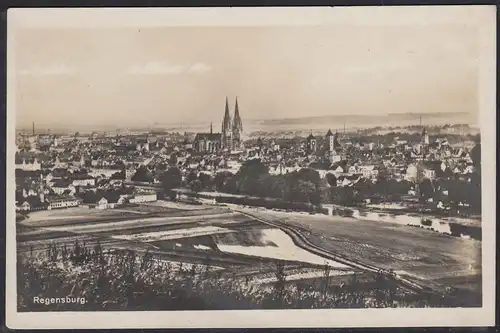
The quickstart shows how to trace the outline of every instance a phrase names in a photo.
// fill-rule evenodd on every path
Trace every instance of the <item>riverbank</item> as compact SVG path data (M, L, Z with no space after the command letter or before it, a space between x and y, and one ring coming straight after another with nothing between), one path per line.
M185 189L176 189L177 198L197 198L205 203L233 204L240 206L260 207L266 209L276 211L285 211L291 213L308 213L318 215L324 215L338 217L350 217L360 220L366 220L375 221L383 223L393 223L423 228L433 231L458 237L472 238L478 240L482 239L481 219L477 218L460 218L442 217L437 215L409 213L404 210L398 209L388 209L384 210L379 207L349 207L330 204L326 204L321 206L315 206L305 203L294 203L272 198L261 198L227 193L215 192L200 192L196 193Z
M295 213L280 212L253 208L238 208L262 219L284 223L304 230L303 235L309 240L316 245L354 260L388 270L392 269L398 274L405 276L431 288L443 292L449 287L466 292L473 298L477 300L481 295L481 241L451 237L427 230L389 223L382 223L366 220L358 220L351 218L333 217Z

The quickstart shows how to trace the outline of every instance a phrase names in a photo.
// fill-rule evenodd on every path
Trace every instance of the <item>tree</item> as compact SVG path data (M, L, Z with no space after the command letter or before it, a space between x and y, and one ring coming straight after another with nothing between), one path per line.
M273 181L273 177L268 174L263 174L259 176L259 177L249 184L247 184L247 191L249 191L244 193L246 193L257 196L262 197L268 197L272 196L271 190L271 186Z
M270 172L269 171L268 167L259 160L248 160L242 165L238 171L237 176L242 178L247 177L256 177L264 174L268 174Z
M161 183L165 191L169 191L176 188L180 187L182 182L182 178L181 171L176 167L171 167L165 172L164 172Z
M329 185L334 187L337 186L337 179L335 175L331 173L327 173L326 175L326 179Z
M174 153L172 154L171 155L169 159L169 165L174 166L176 166L178 161L178 158L176 154Z
M373 183L369 180L363 178L354 185L354 188L356 192L357 196L360 200L367 199L371 198L373 195L375 191L375 187Z
M213 181L212 177L208 174L201 172L203 173L200 173L198 178L200 182L203 189L207 189L211 190L213 186Z
M269 192L269 196L276 198L279 198L284 200L287 196L288 188L287 183L285 177L281 176L272 176L270 179L269 185L270 189Z
M269 175L268 167L259 160L247 160L242 166L236 175L235 175L238 181L238 192L252 195L256 195L260 191L259 184L255 181L262 176Z
M479 141L473 148L471 151L471 158L476 169L480 169L481 165L481 145Z
M306 168L296 172L292 172L283 176L287 185L287 190L286 197L288 201L297 202L309 202L315 205L317 205L321 203L324 194L328 192L326 182L322 180L319 174L315 169ZM304 193L300 192L302 191L307 191Z
M190 189L195 192L200 192L202 189L202 184L200 180L198 179L196 179L192 181L188 185Z
M420 192L420 196L421 200L425 200L431 198L433 198L434 194L434 189L430 179L425 178L422 181L419 185Z
M316 191L316 187L315 186L312 182L308 181L298 180L294 185L292 188L291 199L292 202L311 202L311 199Z
M379 170L377 176L377 181L384 181L390 178L390 174L386 167L383 164L379 166Z
M227 171L221 171L223 172L218 172L215 176L213 182L216 190L221 192L224 191L225 186L228 180L234 177L234 176L231 172Z
M136 172L131 178L132 181L143 182L152 182L153 180L153 178L151 172L144 166L142 166L138 168Z
M354 189L351 187L333 187L331 188L330 189L330 195L331 201L335 204L346 206L350 206L354 205L355 201Z
M163 172L167 170L167 165L164 163L158 163L155 165L155 169L160 172Z
M475 172L475 173L471 175L471 181L469 185L470 188L467 192L467 200L471 206L471 209L473 213L481 214L482 209L481 205L482 201L481 180L481 175L479 172Z
M196 172L192 171L188 173L186 177L186 183L188 184L192 182L197 179L198 179L198 176Z
M304 168L299 170L296 174L298 178L299 179L313 183L316 186L318 186L320 182L321 178L319 174L316 170L308 168Z
M237 178L238 177L231 177L225 182L223 187L223 191L226 192L234 194L239 194L239 182Z
M115 173L109 178L114 179L125 180L126 176L126 174L125 170L121 170L121 171Z

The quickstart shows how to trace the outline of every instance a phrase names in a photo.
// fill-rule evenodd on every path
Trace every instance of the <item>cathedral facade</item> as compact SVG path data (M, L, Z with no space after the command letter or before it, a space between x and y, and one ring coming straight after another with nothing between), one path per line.
M195 137L193 145L193 149L197 152L204 153L208 152L213 153L223 150L236 150L241 148L243 127L239 111L238 101L236 97L234 117L231 117L229 109L229 103L226 96L225 110L220 133L214 133L211 124L209 133L198 133Z

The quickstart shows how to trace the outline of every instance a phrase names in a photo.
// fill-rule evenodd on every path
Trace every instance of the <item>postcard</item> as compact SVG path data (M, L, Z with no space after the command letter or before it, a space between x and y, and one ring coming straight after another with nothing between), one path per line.
M14 329L143 328L368 327L481 326L495 325L495 157L483 152L495 151L496 115L496 8L492 6L398 6L394 7L214 8L121 8L9 9L8 16L7 75L7 260L6 325Z

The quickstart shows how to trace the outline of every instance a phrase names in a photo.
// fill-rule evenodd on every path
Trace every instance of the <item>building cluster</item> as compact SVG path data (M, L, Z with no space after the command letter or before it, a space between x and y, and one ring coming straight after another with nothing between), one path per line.
M392 144L381 144L377 142L360 142L355 135L348 136L327 130L326 134L289 138L276 137L270 138L246 139L243 134L243 126L237 98L234 109L234 117L230 115L227 97L220 132L214 132L211 124L209 133L171 133L151 131L147 133L99 133L63 135L36 133L34 127L31 134L18 133L16 140L16 206L18 210L27 211L82 206L101 209L156 200L161 194L161 182L166 170L175 166L181 171L182 178L185 182L190 175L204 173L213 177L221 171L236 174L245 161L255 159L262 161L273 175L282 175L305 168L317 170L321 177L335 179L335 186L353 186L360 181L376 182L381 175L399 181L418 183L423 178L433 179L445 177L468 180L474 172L473 145L452 146L445 137L435 136L431 138L424 128L417 143L396 138Z
M127 181L139 166L149 163L151 151L160 151L164 147L161 141L150 140L142 136L129 136L125 137L88 135L77 136L71 135L54 135L56 139L47 145L46 134L30 135L18 134L17 147L15 157L16 197L16 210L21 211L48 210L82 206L101 209L114 207L118 205L131 204L148 201L156 201L157 193L148 188L143 188L129 185Z
M212 123L210 126L210 132L206 133L197 133L192 144L186 139L186 144L199 153L215 153L224 150L238 150L242 148L242 140L243 124L239 112L238 101L236 97L234 117L230 116L228 99L226 97L225 111L223 121L222 120L221 132L214 133Z

